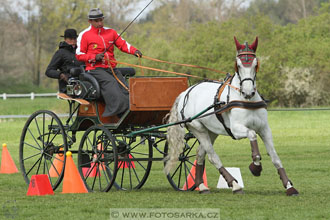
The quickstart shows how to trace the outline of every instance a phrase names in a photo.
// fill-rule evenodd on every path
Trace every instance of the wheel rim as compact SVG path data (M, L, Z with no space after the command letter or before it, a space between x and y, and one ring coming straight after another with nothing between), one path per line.
M129 190L140 189L145 183L149 175L151 169L152 161L151 161L153 154L152 148L152 144L153 140L149 137L148 138L144 137L127 138L127 137L120 135L116 135L116 143L118 154L118 168L116 180L116 184L117 188L124 190Z
M60 120L53 112L43 110L36 112L30 116L25 125L22 132L20 144L20 165L23 176L27 184L29 184L31 175L44 174L48 175L53 190L56 189L62 180L64 173L65 161L66 157L65 153L67 149L66 133Z
M92 126L85 132L81 140L78 152L78 168L79 172L85 183L87 188L90 192L94 191L107 192L111 188L114 183L116 176L116 171L115 167L118 165L117 158L117 153L115 145L115 141L110 131L102 126Z
M199 144L198 140L190 133L185 134L185 146L183 152L179 155L179 159L178 164L167 176L167 178L172 187L176 190L181 191L191 191L196 189L195 182L195 173L191 173L192 168L194 167L195 168L194 162L196 157L196 150ZM166 156L168 152L168 144L166 140L164 151ZM164 164L165 166L166 164L166 160Z

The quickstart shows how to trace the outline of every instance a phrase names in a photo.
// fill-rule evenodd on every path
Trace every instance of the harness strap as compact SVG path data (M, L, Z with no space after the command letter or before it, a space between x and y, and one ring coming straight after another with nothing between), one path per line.
M225 88L226 87L222 85L226 84L225 85L231 86L232 85L228 82L232 82L231 81L233 77L233 76L228 75L230 76L226 79L225 80L224 84L219 85L220 86L217 93L218 93L218 99L217 101L221 100L220 99L220 97ZM234 87L235 89L237 88L235 87Z
M221 123L226 131L228 135L232 137L232 139L236 140L235 136L232 134L231 129L226 126L224 120L222 116L222 114L217 114L217 113L215 114L217 118Z
M228 104L222 107L220 106L219 105L214 107L215 109L215 114L218 119L224 127L229 136L230 136L235 140L236 140L235 136L232 133L230 129L225 125L224 120L222 116L222 113L226 112L234 108L238 108L247 109L253 110L261 108L267 108L267 105L265 101L251 102L245 101L241 101L235 100L228 103Z
M229 136L230 136L234 139L236 139L229 128L226 126L223 118L221 114L217 114L216 112L220 109L221 109L221 104L217 104L219 105L215 105L214 110L216 114L215 114L217 118L223 126ZM225 88L225 85L230 85L230 83L233 77L233 76L228 75L230 76L225 80L226 81L222 84L221 84L219 88L215 97L215 103L213 104L220 103L220 99L221 95ZM227 104L228 102L230 100L227 100Z
M261 108L267 108L267 106L266 102L262 100L262 101L255 102L243 101L235 100L230 102L222 108L217 110L215 113L217 114L221 114L234 108L240 108L244 109L255 110Z
M223 126L229 136L231 136L234 140L236 139L232 132L231 133L231 129L226 126L224 120L221 114L234 108L252 109L265 108L266 109L267 105L264 101L254 102L244 101L240 101L236 100L229 102L229 93L230 91L228 86L228 90L227 103L224 107L220 101L221 95L224 90L226 85L231 87L231 82L233 78L233 76L228 76L230 77L226 78L224 83L220 85L220 86L215 96L214 103L214 112L217 118ZM236 87L233 88L236 89Z
M180 112L182 119L183 120L185 120L184 111L185 108L187 104L189 97L189 95L192 90L193 89L202 82L201 82L197 84L196 84L189 89L184 98L183 104L182 108Z

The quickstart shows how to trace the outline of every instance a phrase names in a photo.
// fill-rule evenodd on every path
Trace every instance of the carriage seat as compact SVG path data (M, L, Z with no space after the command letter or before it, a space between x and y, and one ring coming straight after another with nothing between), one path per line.
M86 99L99 99L101 95L99 83L97 81L94 76L93 76L88 72L83 71L79 76L79 78L82 82L85 87L85 92L87 95L88 96L84 98Z
M81 67L77 67L70 69L70 74L72 78L69 79L69 84L67 87L67 91L68 95L88 100L96 100L101 98L100 86L94 76L88 72L86 72L83 66ZM135 69L133 68L117 68L126 79L135 75Z
M75 77L78 78L81 73L84 72L84 66L80 66L82 67L74 67L70 69L70 73L71 77Z
M136 73L134 68L120 67L122 68L117 68L121 73L124 77L125 78L127 78L135 76L135 72Z

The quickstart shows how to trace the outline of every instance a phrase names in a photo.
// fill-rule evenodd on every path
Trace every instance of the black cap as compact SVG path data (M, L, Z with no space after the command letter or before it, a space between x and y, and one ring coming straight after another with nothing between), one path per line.
M64 33L64 34L65 35L60 37L69 38L73 38L71 39L76 38L78 37L77 33L75 29L66 29Z
M88 19L92 20L95 19L104 18L104 16L102 12L99 8L94 8L90 9L90 10L88 14Z

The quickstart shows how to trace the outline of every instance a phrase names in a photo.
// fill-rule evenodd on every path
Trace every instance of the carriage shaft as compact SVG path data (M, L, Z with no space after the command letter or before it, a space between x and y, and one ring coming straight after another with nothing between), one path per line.
M214 108L214 104L212 104L212 105L208 107L199 113L192 117L187 118L187 119L176 122L171 123L158 126L156 126L144 129L137 131L132 132L124 136L130 137L133 137L144 133L152 131L163 128L168 128L166 127L177 125L192 122L190 121L194 120L199 117L203 114L208 111L212 108Z

